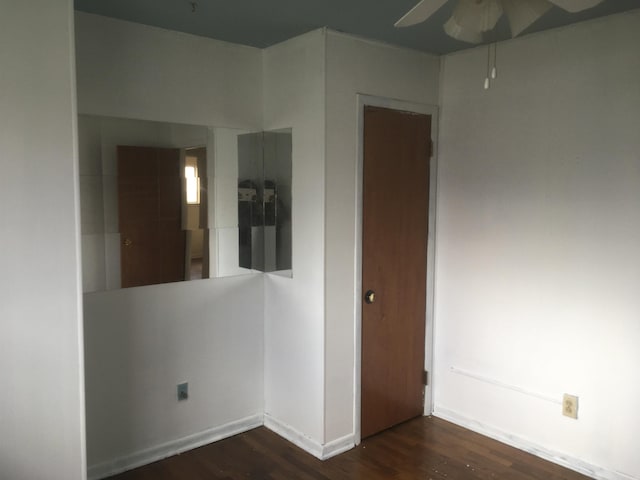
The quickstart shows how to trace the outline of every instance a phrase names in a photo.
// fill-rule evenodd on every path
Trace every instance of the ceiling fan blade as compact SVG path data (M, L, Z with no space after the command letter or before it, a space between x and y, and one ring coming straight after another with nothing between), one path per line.
M593 8L604 0L549 0L554 4L563 9L569 12L573 13L592 8Z
M473 29L465 28L458 24L455 17L453 15L444 25L444 29L447 34L453 38L459 40L470 43L477 44L482 43L483 37L481 32Z
M459 0L459 1L453 13L452 17L457 25L466 30L482 33L493 29L503 12L500 0Z
M547 0L502 0L502 4L504 12L508 19L512 35L514 38L527 28L548 11L553 5Z
M426 20L445 4L448 0L422 0L408 12L393 25L396 27L406 27L420 23Z

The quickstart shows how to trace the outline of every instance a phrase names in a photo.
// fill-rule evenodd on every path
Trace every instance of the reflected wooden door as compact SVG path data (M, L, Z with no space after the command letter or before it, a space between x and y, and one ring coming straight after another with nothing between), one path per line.
M361 439L400 423L423 414L424 396L424 374L428 208L431 116L373 107L366 107L364 119L364 145L362 287L364 295L362 306Z
M184 280L185 270L185 247L186 237L181 218L182 205L181 200L180 149L175 149L129 146L118 146L118 207L121 244L121 287L129 287L171 282Z

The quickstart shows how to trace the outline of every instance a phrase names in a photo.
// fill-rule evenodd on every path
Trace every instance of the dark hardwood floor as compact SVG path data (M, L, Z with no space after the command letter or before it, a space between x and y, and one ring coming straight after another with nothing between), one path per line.
M398 426L365 440L356 448L323 462L306 453L265 428L260 428L110 478L114 480L180 480L245 479L304 480L346 479L376 480L381 479L406 480L414 479L437 480L474 479L491 480L499 479L528 480L583 480L587 477L434 417L422 417Z

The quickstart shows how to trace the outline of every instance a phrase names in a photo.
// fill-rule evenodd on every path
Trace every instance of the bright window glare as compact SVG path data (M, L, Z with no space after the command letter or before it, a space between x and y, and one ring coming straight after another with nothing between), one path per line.
M198 180L195 167L191 166L185 166L186 192L186 199L188 204L199 204L199 195Z

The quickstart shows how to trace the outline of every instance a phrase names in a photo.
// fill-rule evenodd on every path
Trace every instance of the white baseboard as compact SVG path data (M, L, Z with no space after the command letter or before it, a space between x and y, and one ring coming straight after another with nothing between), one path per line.
M298 431L292 427L286 424L266 413L264 415L264 426L300 448L304 450L317 458L322 459L322 445L314 440Z
M322 455L321 459L325 460L345 452L355 447L355 438L353 434L350 434L345 436L324 444L322 448Z
M263 425L263 414L257 414L219 426L211 428L201 432L168 442L99 464L91 465L88 469L88 480L97 480L130 470L214 442L258 427Z
M310 454L321 460L325 460L351 449L355 446L354 434L348 435L332 441L324 445L298 431L292 427L265 413L264 416L264 426L305 451Z
M640 478L636 477L620 472L609 470L589 463L562 453L553 451L540 445L535 444L522 438L491 426L483 424L459 414L457 412L436 406L433 415L439 418L443 419L511 446L527 452L544 459L588 476L598 480L640 480Z

